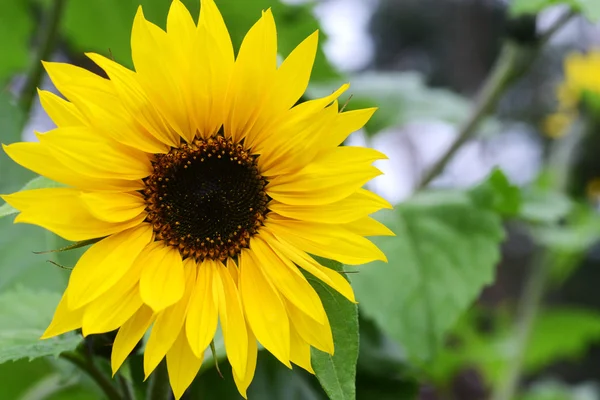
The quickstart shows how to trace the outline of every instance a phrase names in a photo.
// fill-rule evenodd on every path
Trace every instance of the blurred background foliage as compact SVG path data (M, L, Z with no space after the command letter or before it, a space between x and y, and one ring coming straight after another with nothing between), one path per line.
M592 50L600 44L600 0L354 0L286 1L272 0L216 0L230 29L235 48L263 9L271 7L277 21L280 53L283 57L315 29L321 29L321 44L307 98L323 95L344 80L352 83L346 110L378 105L379 111L364 130L353 135L347 144L375 146L391 157L380 165L386 174L371 186L396 205L395 209L378 215L398 236L376 240L388 256L389 262L347 269L359 302L360 347L356 371L352 366L356 353L355 310L342 308L329 310L338 351L330 372L345 370L336 386L320 380L332 399L600 400L600 246L600 164L596 155L600 152L600 56ZM34 255L69 244L36 226L12 225L11 209L0 207L0 399L48 400L102 399L103 394L88 376L55 355L80 346L81 337L74 333L48 342L36 342L48 321L82 249ZM62 17L48 59L68 61L101 73L84 55L85 50L99 52L131 67L129 38L135 9L142 4L146 17L163 28L170 0L0 0L0 142L33 140L32 131L53 129L35 99L31 108L26 97L28 78L35 75L47 36L48 17L59 4ZM248 393L251 399L321 399L327 397L316 378L297 369L289 371L266 352L260 352L256 377ZM519 57L509 77L469 134L424 191L423 179L455 142L481 104L487 86L507 59L507 49L515 49ZM209 359L186 396L190 399L239 399L220 343L215 343L223 380ZM0 153L0 194L17 190L35 177ZM98 355L97 370L107 371L111 337L106 335L86 339L85 346ZM142 382L141 355L136 354L118 380ZM198 16L199 0L183 0L194 16ZM544 38L543 33L560 26L552 37ZM55 90L44 76L40 86Z

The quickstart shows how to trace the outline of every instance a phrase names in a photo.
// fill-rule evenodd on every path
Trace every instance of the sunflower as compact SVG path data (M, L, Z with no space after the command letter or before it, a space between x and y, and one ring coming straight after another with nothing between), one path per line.
M312 255L333 259L352 266L386 258L366 236L393 234L368 215L390 204L362 187L380 173L371 163L386 156L372 149L340 146L349 134L363 127L375 109L339 112L337 98L348 88L346 84L329 96L296 104L307 87L317 47L317 31L306 39L278 67L276 25L269 9L249 31L235 57L228 31L213 0L202 0L198 25L179 0L172 2L165 32L145 19L140 6L134 21L131 43L135 72L99 54L87 54L106 74L106 78L69 64L45 62L46 71L66 100L46 91L39 91L41 103L58 128L38 136L40 142L5 145L5 152L20 165L66 186L25 191L2 197L21 212L14 221L39 225L71 241L96 240L74 267L66 290L43 339L80 328L85 336L118 330L112 349L111 366L115 373L147 331L151 329L144 351L144 369L147 377L165 357L173 393L178 399L194 379L219 324L237 388L244 397L255 372L258 342L289 368L292 363L311 372L311 346L333 355L334 345L328 318L321 301L305 277L309 273L354 303L352 287L341 274L320 264Z

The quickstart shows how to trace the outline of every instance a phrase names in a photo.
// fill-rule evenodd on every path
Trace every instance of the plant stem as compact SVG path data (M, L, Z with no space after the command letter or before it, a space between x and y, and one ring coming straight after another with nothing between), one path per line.
M507 374L497 387L491 399L496 400L512 400L516 394L523 369L524 357L529 344L531 332L541 304L546 288L547 281L554 262L549 249L541 248L535 258L528 276L523 293L519 302L519 310L515 324L515 345L512 359L508 361ZM577 153L577 149L588 130L587 126L579 119L571 128L566 136L554 143L548 161L548 167L553 174L553 187L556 192L567 192L573 163Z
M498 386L492 398L494 400L512 400L517 390L523 367L523 362L530 338L532 327L535 321L545 290L546 283L550 269L546 252L540 249L533 262L519 304L519 309L515 329L515 345L512 351L513 357L508 363L507 373L503 380Z
M39 46L34 57L34 60L26 76L25 82L19 100L19 105L25 115L29 115L35 96L37 87L39 87L43 76L43 66L40 60L47 60L51 55L55 47L58 40L60 23L65 7L67 0L53 0L38 35Z
M78 354L70 352L65 352L60 355L60 357L70 362L78 367L85 372L95 381L105 394L109 400L123 400L122 396L112 383L108 377L98 369L91 359L84 358Z
M122 392L125 400L135 400L136 398L135 391L130 381L122 375L119 374L117 378Z
M167 363L163 360L157 367L152 374L150 384L148 388L147 400L169 400L171 397L171 390L169 384L168 374L166 364Z
M574 14L569 13L562 17L539 38L537 45L528 45L515 43L508 41L504 44L497 62L479 93L474 107L470 115L460 128L457 136L454 141L438 161L426 173L417 186L416 190L421 190L431 183L444 169L461 147L476 134L479 125L486 115L496 107L503 93L516 81L528 71L539 53L541 48L550 38L555 33L567 23Z

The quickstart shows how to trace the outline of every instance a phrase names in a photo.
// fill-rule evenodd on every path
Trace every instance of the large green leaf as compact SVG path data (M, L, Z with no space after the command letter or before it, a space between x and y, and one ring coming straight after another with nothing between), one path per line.
M355 399L356 393L355 382L359 343L358 330L358 313L356 304L351 303L341 295L318 280L309 276L309 280L321 298L331 326L334 340L335 352L333 356L312 348L312 365L316 375L325 391L331 400L344 400ZM323 265L341 272L343 269L340 263L330 260L318 259Z
M500 255L499 246L504 237L504 233L499 215L484 205L478 205L468 193L432 192L419 195L380 217L398 236L375 240L389 258L389 264L379 262L363 267L353 280L358 300L365 315L375 321L385 333L402 345L413 359L428 360L433 357L445 334L475 299L483 287L493 281L494 269Z
M24 1L9 1L5 0L0 2L0 37L2 37L2 55L0 58L0 86L3 86L6 80L12 75L25 69L29 60L29 46L30 39L33 29L33 20L32 20L28 2Z
M167 14L171 0L136 0L130 1L112 0L69 1L62 29L76 52L93 51L106 55L111 55L117 61L131 68L130 36L134 16L138 6L142 5L146 18L164 28ZM243 2L230 0L217 0L217 4L223 15L230 31L235 48L239 47L246 32L260 17L263 10L272 8L278 27L278 46L281 53L286 55L305 38L320 27L307 4L302 6L284 4L279 1L269 0L247 0ZM338 77L320 49L314 68L313 78L322 80ZM183 0L196 21L199 10L199 0Z
M65 351L73 350L78 346L82 339L80 335L73 332L49 339L43 340L39 339L52 318L53 312L60 298L59 294L46 291L35 291L23 288L18 288L13 290L0 294L0 363L24 358L33 359L46 356L56 356Z

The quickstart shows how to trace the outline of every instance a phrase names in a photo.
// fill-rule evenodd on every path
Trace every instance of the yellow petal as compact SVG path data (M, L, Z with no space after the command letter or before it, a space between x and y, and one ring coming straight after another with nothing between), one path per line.
M165 245L155 248L151 255L146 258L146 264L143 268L140 278L140 293L144 303L151 307L156 312L160 311L180 300L184 294L185 288L185 278L183 264L181 256L177 249Z
M366 216L358 220L343 225L343 227L350 231L362 236L395 236L395 233L390 230L390 229L380 222L376 220L371 217Z
M265 126L256 133L256 138L247 137L247 145L255 148L257 153L262 155L258 160L263 175L272 177L300 169L315 158L320 151L319 139L329 131L338 114L337 98L349 88L347 84L342 86L330 95L323 98L307 101L296 106L278 118L273 118L270 124Z
M215 47L219 48L219 53L222 57L219 62L223 67L231 69L233 68L234 56L234 51L230 36L226 25L221 14L214 1L215 0L201 0L201 7L198 28L202 26L206 28L212 35L215 42Z
M323 266L303 251L298 249L281 239L277 239L264 229L260 235L268 235L273 238L269 242L277 253L287 257L300 267L328 285L352 302L356 302L353 290L349 282L338 272Z
M131 147L152 153L160 153L168 151L166 146L136 124L136 119L139 115L135 113L131 113L131 109L127 109L127 96L120 98L118 91L120 87L114 81L105 79L85 69L68 64L45 62L44 65L49 75L58 88L77 108L85 118L88 123L104 135ZM138 108L144 104L139 104Z
M68 168L57 160L50 152L48 148L37 142L22 142L3 146L4 151L17 163L39 174L57 182L83 189L88 189L98 191L102 190L115 191L128 191L141 190L145 187L141 180L103 179L94 178L82 174L76 170Z
M77 309L94 300L107 291L121 279L131 267L140 253L152 239L153 231L149 224L144 223L138 226L110 236L91 246L82 256L77 263L70 276L69 283L70 288L68 300L70 309Z
M270 110L264 106L272 88L277 64L277 40L275 23L271 10L266 10L263 14L262 18L249 30L242 43L236 60L229 91L229 112L224 125L226 135L231 136L235 143L247 136L259 117L266 117ZM247 138L251 142L252 138Z
M135 192L123 193L95 192L87 193L83 192L81 196L82 201L88 208L92 215L101 220L111 222L121 222L130 220L138 216L143 213L146 206L144 199L140 193Z
M251 251L253 251L256 258L260 263L261 270L267 278L280 293L292 303L316 321L323 324L326 319L325 312L319 296L293 263L286 257L280 258L263 239L258 235L251 239L250 246Z
M194 104L195 115L198 115L197 124L203 137L208 137L218 131L225 118L227 92L234 67L234 55L232 43L226 26L220 13L213 0L201 0L201 7L196 39L197 50L192 56L193 63L201 67L193 69L192 84L194 96L192 100L200 100Z
M68 288L63 295L55 311L52 321L40 339L45 339L53 337L73 330L78 329L82 326L82 321L84 309L72 310L67 306L67 298L69 290Z
M15 218L15 222L34 224L49 230L68 240L79 241L103 237L137 226L144 220L145 216L141 215L129 221L117 223L113 223L99 220L92 215L81 199L80 193L77 189L61 188L47 188L24 191L2 196L6 202L22 212Z
M143 305L137 285L126 289L127 286L120 282L111 289L111 290L89 304L85 309L82 324L82 332L84 336L112 331L120 327L136 313Z
M76 106L51 92L38 89L41 104L47 114L58 127L79 126L86 124L85 119Z
M196 134L196 122L192 111L194 94L191 89L192 75L193 71L199 67L199 64L195 64L193 56L200 49L196 47L196 26L188 10L179 0L174 0L171 5L167 21L167 41L168 45L171 49L173 57L171 61L171 72L176 80L185 108L181 116L179 117L181 126L183 130L181 134L187 142L191 142L194 138ZM205 63L206 58L210 55L203 54L204 59L200 63ZM206 75L203 79L207 79Z
M180 0L174 0L171 4L167 19L167 35L172 39L174 43L179 43L183 49L190 49L194 36L195 36L196 26L189 12Z
M77 127L68 127L66 128L59 128L44 134L39 134L38 138L43 145L47 146L53 156L68 168L78 171L83 174L96 178L111 179L117 178L133 180L145 178L152 173L152 167L146 154L112 141L103 138L87 128Z
M382 173L376 168L369 165L373 162L386 156L375 150L344 146L335 149L320 156L298 172L278 176L271 178L269 184L266 188L267 194L279 202L294 205L319 205L328 204L339 201L358 191L365 183Z
M114 376L127 357L143 337L149 327L154 320L155 316L150 308L143 304L142 307L126 322L122 325L117 334L112 347L111 362L112 372Z
M359 220L383 208L391 208L387 202L372 197L369 191L361 189L346 198L334 203L315 206L291 205L272 201L269 204L269 209L285 217L313 222L339 224L348 223Z
M176 400L179 400L183 395L186 389L190 386L197 374L201 366L203 359L203 354L199 357L196 356L189 346L185 332L181 330L175 342L166 355L167 361L167 366L170 384Z
M369 167L374 161L387 158L387 156L376 150L367 148L346 146L342 146L320 154L318 158L315 159L301 170L296 173L290 174L283 174L271 178L269 187L274 188L283 186L287 188L291 191L304 191L304 184L300 182L305 180L310 177L315 181L312 189L317 190L332 183L328 181L332 175L332 170L339 175L345 174L351 176L354 174L360 175L361 172L369 170ZM351 193L359 189L357 188L341 198L346 197Z
M93 53L86 53L86 55L107 73L124 107L137 121L142 129L138 129L137 132L122 133L130 139L125 138L118 140L134 147L152 153L164 153L168 151L169 146L177 146L179 142L177 134L171 131L157 110L153 105L138 82L134 72L103 56ZM145 135L145 131L151 133Z
M261 271L263 260L257 260L252 251L244 249L239 256L240 264L240 292L247 320L252 330L261 344L285 365L291 368L289 361L290 349L289 321L286 309L280 297L263 275Z
M246 376L246 370L248 358L248 338L245 320L239 295L238 290L230 274L220 262L215 262L215 266L220 282L215 282L215 286L218 286L220 290L219 297L219 314L227 356L235 374L241 377Z
M226 262L226 266L228 271L232 277L236 286L238 285L239 281L239 269L236 263L233 259L229 257Z
M323 224L285 219L276 215L269 218L266 225L271 232L277 237L308 253L339 261L345 264L356 265L364 264L376 260L387 261L385 255L380 249L367 239L352 232L342 227L331 224Z
M295 328L290 329L291 336L290 339L290 358L291 362L299 366L304 369L309 373L314 374L311 363L311 349L309 344L304 340L300 336L297 332Z
M204 260L198 267L197 278L193 293L190 301L189 310L186 320L186 332L191 348L198 357L202 355L212 340L216 331L218 318L217 297L214 292L213 281L213 275L217 274L211 260Z
M317 50L318 42L318 31L315 31L293 50L291 54L285 59L277 71L275 88L277 89L277 97L281 108L288 109L292 107L300 98L305 92L309 82Z
M147 378L158 365L177 338L183 326L188 308L189 300L193 291L194 285L196 278L196 262L191 259L184 260L184 270L186 286L185 292L182 298L178 302L158 313L156 320L154 324L144 352L144 371Z
M169 45L166 32L146 20L140 6L134 20L131 42L132 56L138 79L150 101L160 111L170 128L165 133L175 140L177 134L187 138L187 125L189 118L185 102L182 92L188 89L179 87L178 76L174 72L171 64L176 56L173 47Z
M248 340L248 351L247 364L245 370L246 371L245 375L241 377L237 375L235 370L231 371L233 372L234 381L238 390L243 397L247 399L247 390L249 386L253 379L255 373L257 360L257 342L255 337L252 331L249 326L247 326Z
M287 310L289 314L289 317L294 329L302 339L312 346L320 350L333 355L334 351L334 344L331 329L328 321L324 324L320 324L315 321L299 310L292 304L286 301Z
M343 143L350 134L362 128L370 119L378 108L369 108L339 113L330 131L326 135L322 135L319 139L319 143L323 149L328 149L333 148Z

